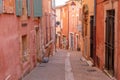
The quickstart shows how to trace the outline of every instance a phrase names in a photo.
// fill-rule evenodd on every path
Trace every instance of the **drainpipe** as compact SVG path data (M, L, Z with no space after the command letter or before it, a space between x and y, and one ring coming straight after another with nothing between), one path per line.
M96 26L96 0L94 0L94 26Z
M56 39L57 41L56 36L56 14L54 14L55 21L54 19L55 23L55 30L54 28L55 32L54 41L55 39L54 43L55 49L55 54L57 52L56 43L57 42ZM56 10L54 8L54 13L56 13Z
M68 47L67 45L69 51L69 45L70 47L69 42L69 4L67 5L68 7L68 43L67 41L68 45Z
M94 46L93 47L95 51L94 52L94 63L96 66L96 59L97 61L96 54L96 9L97 5L96 7L97 3L96 5L96 0L94 0Z

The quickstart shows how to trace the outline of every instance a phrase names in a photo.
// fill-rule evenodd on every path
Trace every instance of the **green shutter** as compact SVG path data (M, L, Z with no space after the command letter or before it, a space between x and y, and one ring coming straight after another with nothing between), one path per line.
M21 16L22 14L22 0L16 0L16 14L17 16Z
M2 5L3 1L2 3L3 0L0 0L0 15L3 11L3 3Z
M34 0L34 17L41 17L42 15L42 0Z
M30 16L31 12L30 4L30 0L27 0L27 15Z

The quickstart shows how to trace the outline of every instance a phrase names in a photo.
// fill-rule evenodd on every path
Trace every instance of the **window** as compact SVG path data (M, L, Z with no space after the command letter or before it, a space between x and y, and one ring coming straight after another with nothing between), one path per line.
M28 56L27 45L27 35L23 35L25 36L22 36L22 61L25 62L28 60Z

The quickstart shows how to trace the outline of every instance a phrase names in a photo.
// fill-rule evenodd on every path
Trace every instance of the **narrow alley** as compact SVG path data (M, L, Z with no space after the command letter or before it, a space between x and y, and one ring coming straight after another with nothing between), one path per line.
M21 80L113 80L111 79L101 71L97 68L96 67L92 67L87 64L85 60L82 60L83 57L82 56L80 52L73 51L59 50L53 55L55 56L51 56L49 62L47 63L38 64L36 68L32 71L23 79Z
M0 80L120 80L120 22L120 0L0 0Z

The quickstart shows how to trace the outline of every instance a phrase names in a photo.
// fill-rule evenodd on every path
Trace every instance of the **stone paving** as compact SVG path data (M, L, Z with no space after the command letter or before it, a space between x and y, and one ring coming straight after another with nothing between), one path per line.
M89 66L86 61L82 61L81 59L82 57L80 53L76 52L72 52L71 55L70 59L71 59L72 70L73 70L75 80L113 80L111 79L106 75L104 74L106 73L104 73L100 70L98 68Z
M113 80L111 79L101 71L98 68L89 66L88 65L85 61L81 61L81 57L82 57L80 52L71 51L59 50L58 50L56 54L53 56L51 56L49 62L47 63L38 64L36 68L32 71L27 76L22 79L23 80Z
M66 55L63 51L61 55L61 52L57 52L54 56L50 57L50 59L48 63L46 63L38 64L36 68L29 74L22 80L65 80L65 57Z

